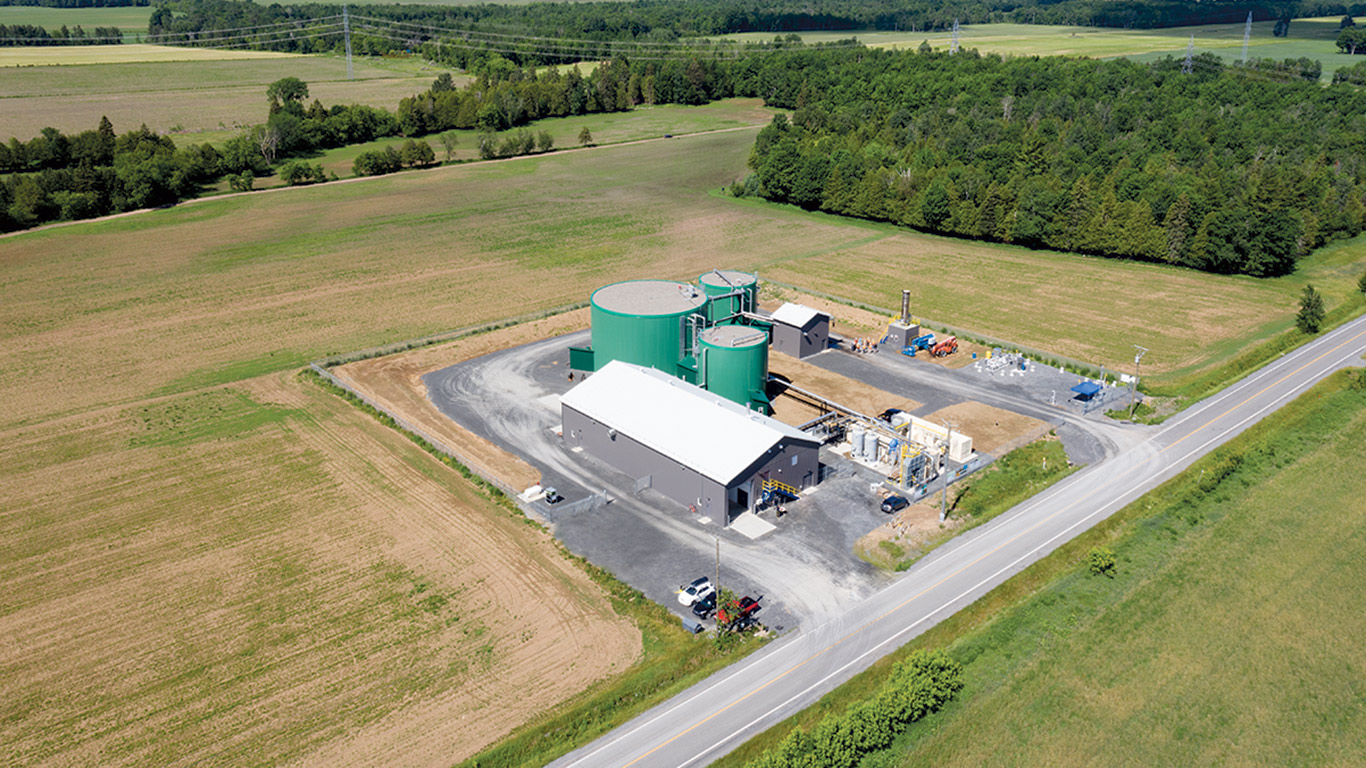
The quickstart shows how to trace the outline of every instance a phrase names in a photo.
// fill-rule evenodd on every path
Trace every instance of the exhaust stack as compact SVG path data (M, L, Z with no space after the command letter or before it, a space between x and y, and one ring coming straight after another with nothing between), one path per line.
M902 293L901 316L901 325L910 325L910 320L909 310L910 304L910 291L904 288Z

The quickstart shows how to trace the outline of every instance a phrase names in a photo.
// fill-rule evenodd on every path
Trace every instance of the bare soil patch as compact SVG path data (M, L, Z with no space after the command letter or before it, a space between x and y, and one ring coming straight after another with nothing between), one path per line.
M540 472L521 459L460 426L439 411L428 398L421 377L430 372L499 350L586 328L589 322L589 310L585 308L555 316L412 351L352 363L332 368L333 373L387 408L455 450L472 469L495 478L514 489L526 488L540 480Z
M997 457L1028 443L1048 432L1050 428L1046 422L1006 410L997 408L974 401L967 401L938 410L924 417L934 422L947 421L956 425L955 430L972 436L974 450Z
M855 544L854 550L856 555L880 567L891 569L908 556L922 549L931 539L938 538L962 526L963 519L951 518L941 524L939 520L940 504L938 496L933 496L912 505L893 515L889 521L860 538Z
M920 404L861 382L775 352L770 357L770 372L791 382L801 388L867 415L874 416L889 408L896 408L906 411L915 410ZM775 417L789 424L801 424L817 415L815 411L792 401L789 397L781 396L775 399Z

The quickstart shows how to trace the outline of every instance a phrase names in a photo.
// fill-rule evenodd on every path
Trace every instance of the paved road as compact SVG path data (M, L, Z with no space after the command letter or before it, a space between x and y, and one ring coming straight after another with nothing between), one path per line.
M1336 369L1359 364L1366 349L1366 318L1361 318L1270 364L1234 386L1175 417L1139 445L1126 448L1105 461L1082 470L1006 514L940 548L890 586L856 604L837 618L779 641L754 656L715 675L553 764L560 766L700 766L722 756L752 736L796 712L874 662L1172 476L1290 400Z

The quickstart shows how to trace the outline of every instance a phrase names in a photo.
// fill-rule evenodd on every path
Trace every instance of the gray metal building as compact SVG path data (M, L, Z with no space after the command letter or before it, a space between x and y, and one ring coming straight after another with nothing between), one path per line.
M830 316L809 307L788 302L783 304L771 317L773 324L772 334L774 350L798 359L804 358L822 351L828 348Z
M779 483L799 491L813 486L819 479L819 441L795 428L667 374L615 360L562 396L562 435L567 446L579 447L623 472L639 479L649 475L652 487L677 502L694 508L701 514L729 522L735 515L754 508L767 490Z

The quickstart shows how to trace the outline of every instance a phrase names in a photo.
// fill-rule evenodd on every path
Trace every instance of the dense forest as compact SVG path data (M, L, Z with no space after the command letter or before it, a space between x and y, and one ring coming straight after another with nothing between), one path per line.
M1300 255L1328 240L1361 232L1366 175L1366 94L1351 86L1323 87L1303 77L1268 76L1275 68L1226 67L1214 56L1199 57L1190 75L1172 59L1153 64L1075 59L1012 59L962 54L866 52L856 59L814 52L791 52L790 74L767 95L769 103L795 109L792 121L778 120L760 133L750 161L756 175L740 187L770 199L954 235L1184 265L1204 270L1265 276L1287 273Z

